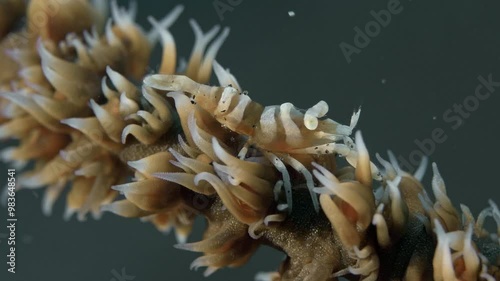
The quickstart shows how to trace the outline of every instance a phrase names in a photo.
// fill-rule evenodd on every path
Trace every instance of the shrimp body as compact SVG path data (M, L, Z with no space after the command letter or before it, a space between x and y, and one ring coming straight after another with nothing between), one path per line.
M338 142L348 138L357 122L359 111L353 115L350 126L342 125L329 118L319 119L328 112L328 105L322 100L306 111L297 108L290 103L284 103L280 105L264 106L254 101L236 85L220 86L209 86L198 83L185 76L171 75L157 75L147 76L144 80L144 84L156 90L172 92L184 92L191 98L192 102L198 105L207 112L223 126L237 133L248 137L248 143L268 151L295 154L328 154L337 153L345 156L350 152L349 147Z

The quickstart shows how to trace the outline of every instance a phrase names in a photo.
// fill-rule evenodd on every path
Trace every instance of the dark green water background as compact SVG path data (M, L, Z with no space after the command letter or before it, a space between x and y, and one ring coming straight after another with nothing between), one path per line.
M461 104L474 94L480 75L500 82L500 2L491 0L459 1L402 0L400 13L393 15L390 22L348 63L339 47L341 41L353 45L356 25L362 29L374 18L369 12L385 9L390 1L305 1L287 0L257 1L243 0L230 11L225 12L222 22L211 1L139 1L138 22L148 28L147 16L163 17L175 4L183 3L187 8L171 30L176 39L179 55L187 57L191 51L193 35L188 23L189 18L196 19L205 31L215 24L231 27L231 34L216 58L223 66L229 67L254 100L270 105L290 102L305 109L323 99L330 105L329 117L343 123L348 123L353 110L362 105L363 110L359 124L370 152L384 154L388 148L407 160L412 151L419 150L414 141L432 137L432 131L439 127L448 136L445 142L436 145L430 159L438 163L453 202L467 204L476 215L491 198L500 203L499 165L500 151L498 139L500 127L500 88L479 104L456 129L457 121L444 120L443 115L456 104ZM107 214L99 221L89 219L86 223L62 221L64 200L57 201L52 218L41 215L41 191L24 191L17 194L18 217L17 240L17 274L6 275L6 242L0 242L0 280L33 281L109 281L113 279L112 270L119 271L123 268L138 281L183 280L203 280L202 271L189 271L189 265L199 254L174 249L172 245L176 243L172 234L165 236L148 224ZM252 280L257 271L271 271L277 267L284 255L262 247L245 267L218 271L206 280ZM200 241L204 222L200 219L188 241ZM6 233L5 225L6 209L0 208L0 233ZM159 48L151 63L153 70L159 66ZM7 164L0 171L0 185L5 183ZM424 182L430 191L430 170ZM289 16L289 11L294 11L295 17Z

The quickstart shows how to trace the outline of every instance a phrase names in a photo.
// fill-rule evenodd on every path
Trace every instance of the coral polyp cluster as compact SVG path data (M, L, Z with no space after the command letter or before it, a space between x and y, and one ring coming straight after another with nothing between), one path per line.
M42 208L47 215L65 187L71 188L66 199L65 219L85 220L88 215L98 218L106 211L122 216L152 222L162 233L175 229L178 242L176 248L203 253L191 264L192 268L206 267L204 275L208 276L222 267L242 266L262 244L285 252L286 258L276 272L257 275L259 280L337 280L340 276L353 280L429 280L442 281L465 280L498 280L500 276L500 210L494 202L475 217L464 204L458 211L447 196L446 185L433 162L432 197L421 184L428 162L425 157L414 175L403 171L390 152L387 160L376 154L378 164L374 163L360 132L355 130L361 111L354 112L348 126L327 118L328 106L323 100L305 111L290 103L274 106L264 106L251 99L231 73L214 60L229 32L216 26L205 33L194 20L190 21L195 37L195 45L187 63L178 63L175 40L169 30L184 8L178 6L160 21L150 17L151 31L146 32L135 23L136 6L124 9L111 1L111 18L107 19L107 7L98 1L31 1L26 8L23 1L0 2L0 15L12 10L0 23L0 58L4 67L0 70L0 139L18 139L18 145L2 150L1 157L20 168L31 162L35 167L25 171L19 181L19 189L46 188ZM196 216L205 216L207 225L202 241L186 243ZM148 72L147 66L152 49L159 40L163 47L163 56L158 71ZM497 223L497 232L488 232L484 227L485 220L491 217ZM208 85L213 70L219 86ZM17 23L23 18L27 18L25 27Z

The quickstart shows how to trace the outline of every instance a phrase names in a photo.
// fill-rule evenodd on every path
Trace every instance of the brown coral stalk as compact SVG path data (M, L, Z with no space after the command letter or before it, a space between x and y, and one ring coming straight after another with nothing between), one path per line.
M461 206L462 216L448 197L444 180L433 162L432 199L421 183L427 164L427 158L413 175L403 171L391 152L388 161L377 155L379 166L373 163L360 132L355 130L360 114L359 110L352 115L350 124L344 125L326 117L329 107L323 100L305 111L289 103L267 107L252 100L229 71L214 60L229 32L217 26L205 33L193 19L190 23L195 34L195 44L187 66L177 68L176 45L168 29L182 12L180 5L162 20L149 19L154 28L147 33L135 23L136 6L123 9L112 0L111 17L103 27L104 10L84 0L62 1L33 1L27 7L27 26L13 30L13 23L23 12L18 2L10 1L0 3L0 15L13 8L15 12L0 23L0 34L9 31L0 46L9 58L0 57L10 68L0 71L0 138L19 140L19 145L2 150L1 157L19 166L33 161L34 169L25 172L19 181L21 188L45 188L43 211L50 215L52 206L67 184L71 188L67 196L66 220L75 215L82 221L90 214L97 219L106 211L151 222L162 232L175 227L179 248L204 254L191 263L192 268L206 267L205 277L223 267L244 265L261 244L285 252L286 258L276 272L258 277L267 280L337 280L340 276L353 280L489 280L497 279L500 257L500 210L494 202L475 218L467 207ZM163 58L157 74L147 74L147 65L153 46L159 39L163 43ZM195 218L200 215L206 218L208 225L200 242L186 243ZM497 233L490 233L482 227L487 217L492 217L498 226ZM220 86L207 85L213 70ZM347 165L340 164L339 158L345 158Z

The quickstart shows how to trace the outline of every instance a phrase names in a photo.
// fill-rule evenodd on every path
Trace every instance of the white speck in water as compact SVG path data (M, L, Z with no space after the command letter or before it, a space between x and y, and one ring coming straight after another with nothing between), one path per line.
M295 12L293 11L288 11L288 15L291 17L294 17L295 16Z
M433 116L432 119L435 120L436 120L436 116Z
M386 84L387 81L384 77L382 80L381 78L381 82L382 84Z

